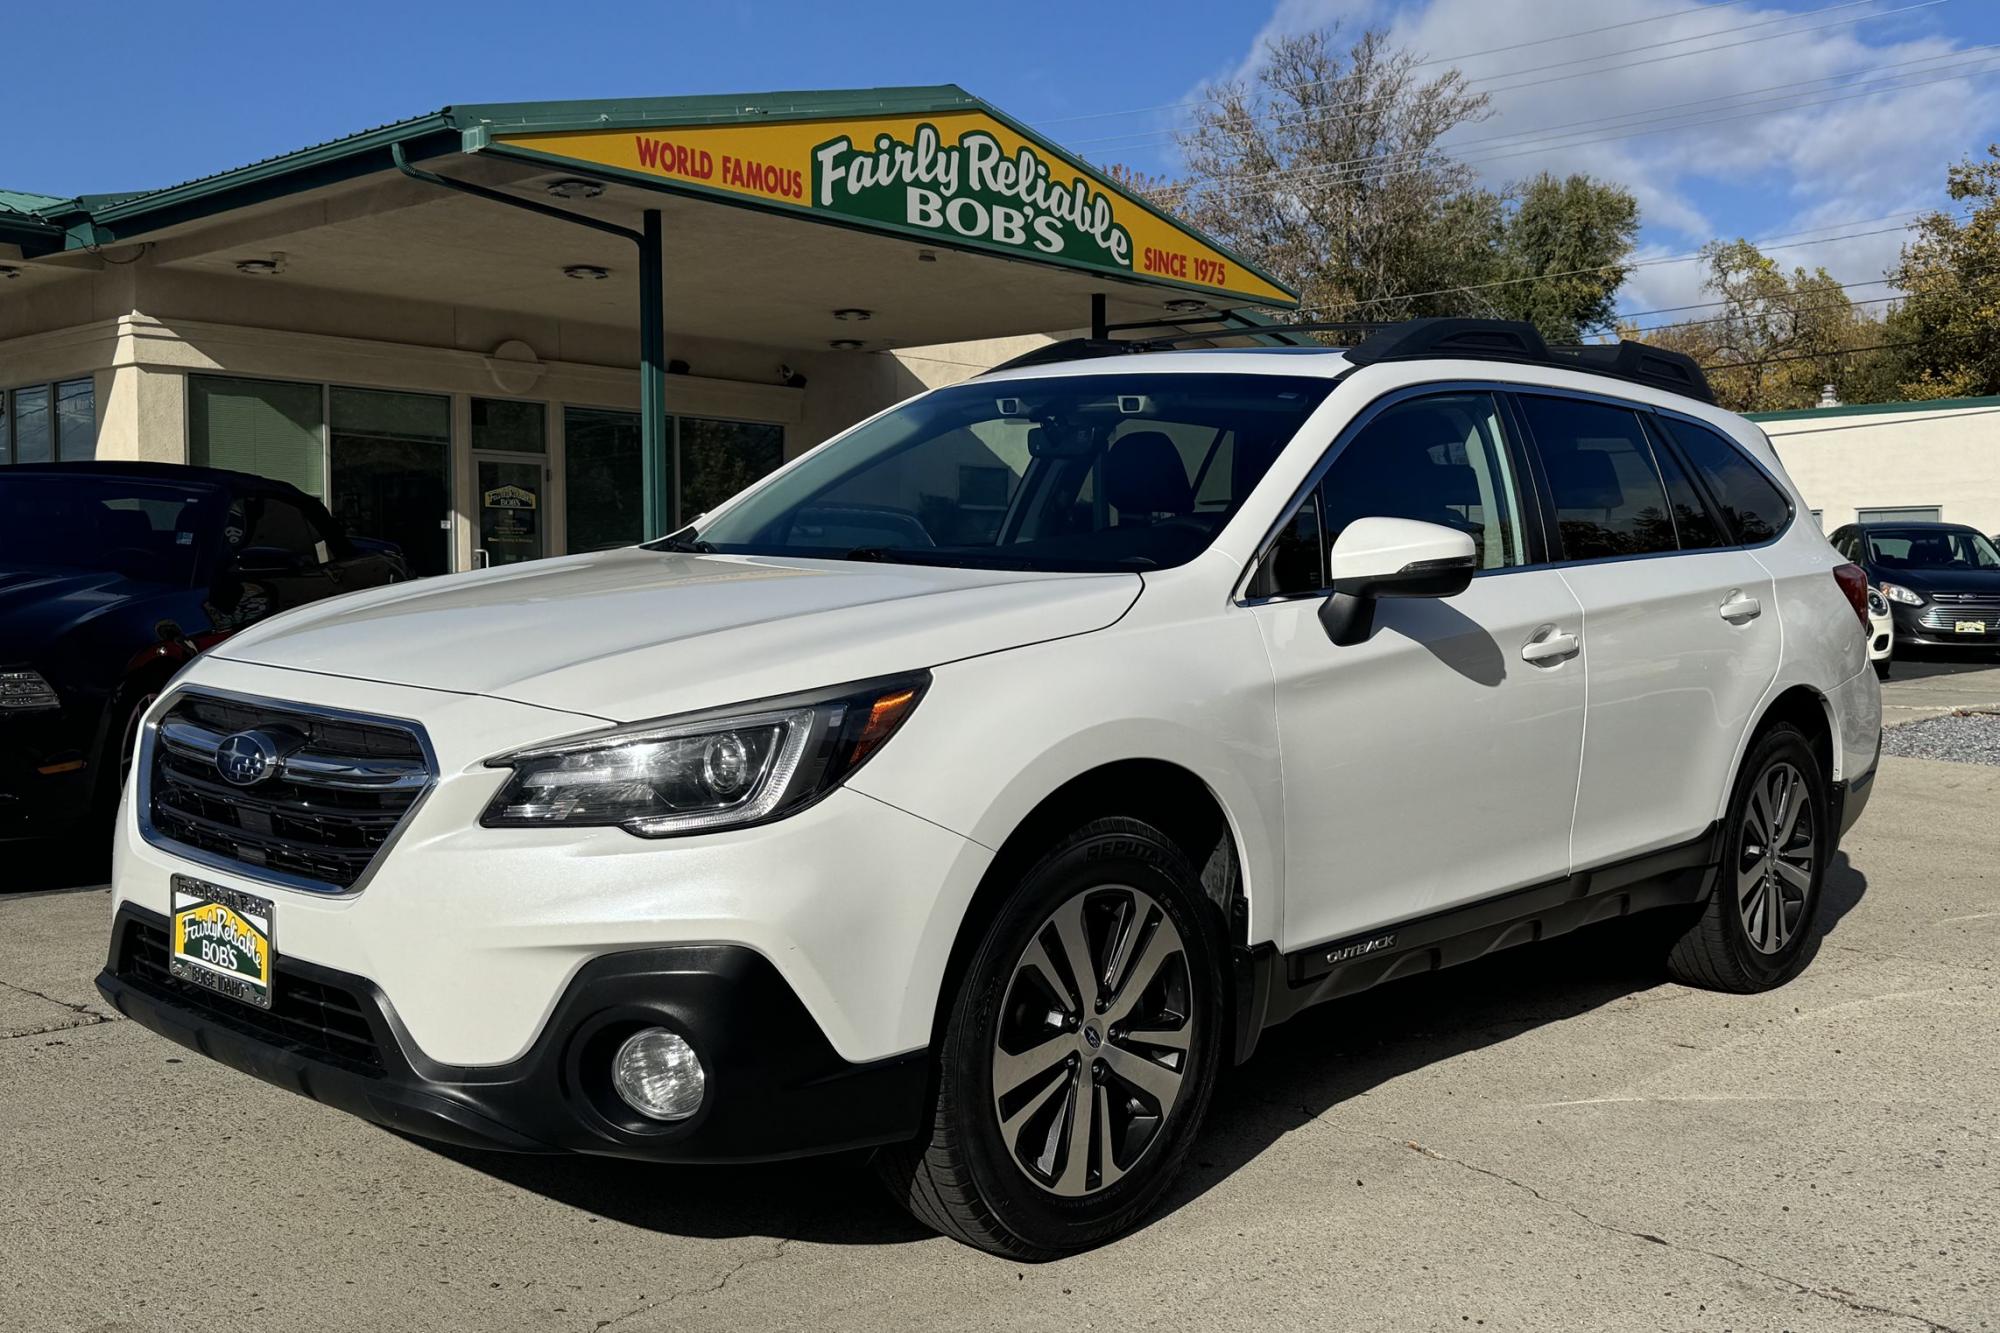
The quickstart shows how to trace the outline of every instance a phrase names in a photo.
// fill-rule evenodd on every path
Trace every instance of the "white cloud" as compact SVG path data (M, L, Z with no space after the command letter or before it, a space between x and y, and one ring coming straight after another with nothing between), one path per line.
M1462 155L1494 186L1541 171L1581 171L1626 185L1640 200L1647 244L1641 257L1688 252L1719 235L1761 238L1942 205L1945 166L1982 149L2000 118L2000 75L1899 87L1865 87L1884 79L1907 85L1978 57L1948 58L1963 45L1927 31L1926 16L1835 23L1872 11L1797 12L1735 4L1688 13L1685 0L1600 0L1586 7L1525 0L1418 0L1394 9L1364 0L1280 0L1257 40L1228 73L1241 78L1254 74L1267 39L1341 20L1348 33L1386 20L1393 40L1430 58L1450 59L1492 99L1490 118L1456 133ZM1879 278L1904 241L1899 233L1772 251L1783 265L1823 266L1845 282ZM1635 271L1624 295L1626 309L1649 309L1701 300L1697 264L1664 264ZM1565 34L1614 24L1626 25L1580 38ZM1898 219L1845 230L1895 226Z

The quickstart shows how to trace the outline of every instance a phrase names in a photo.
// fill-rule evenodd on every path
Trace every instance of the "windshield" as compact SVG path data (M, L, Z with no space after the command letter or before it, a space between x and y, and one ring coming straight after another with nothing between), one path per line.
M1334 382L1325 378L1232 374L1125 375L973 382L930 393L869 423L765 484L713 519L657 545L732 553L1049 570L1158 569L1186 562L1206 548Z
M118 573L133 580L189 587L221 513L221 499L212 491L105 476L0 471L0 566L66 568Z
M1987 537L1971 529L1909 529L1905 530L1872 530L1866 534L1873 563L1885 568L2000 570L2000 552Z

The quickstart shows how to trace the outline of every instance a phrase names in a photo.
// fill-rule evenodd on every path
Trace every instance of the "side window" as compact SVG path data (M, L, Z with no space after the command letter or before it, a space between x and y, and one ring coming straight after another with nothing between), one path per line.
M1328 583L1326 572L1326 551L1322 529L1319 490L1309 494L1278 534L1266 561L1258 594L1267 596L1309 593L1324 589Z
M252 497L248 506L249 528L243 546L276 548L290 552L312 565L322 564L323 538L305 510L288 500L275 496Z
M1775 538L1792 516L1790 502L1766 474L1744 454L1740 447L1713 430L1680 418L1665 421L1676 443L1708 485L1735 532L1736 541L1752 546Z
M1710 509L1671 448L1660 446L1656 435L1654 454L1669 500L1680 549L1697 550L1721 548L1731 545L1731 539Z
M1555 507L1562 556L1570 561L1674 551L1679 548L1663 482L1637 413L1629 409L1595 402L1523 394L1520 401L1543 463Z
M1495 401L1483 392L1416 398L1388 408L1353 437L1332 463L1321 485L1325 540L1330 547L1349 523L1363 517L1402 517L1464 530L1474 539L1478 569L1510 568L1526 562L1518 492Z

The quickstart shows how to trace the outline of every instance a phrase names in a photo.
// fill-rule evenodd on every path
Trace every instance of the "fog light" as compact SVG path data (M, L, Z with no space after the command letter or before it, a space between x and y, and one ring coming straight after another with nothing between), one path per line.
M636 1032L619 1047L612 1064L612 1080L617 1093L631 1108L650 1118L665 1121L685 1120L699 1109L705 1090L705 1073L691 1046L679 1035L665 1028L653 1027Z

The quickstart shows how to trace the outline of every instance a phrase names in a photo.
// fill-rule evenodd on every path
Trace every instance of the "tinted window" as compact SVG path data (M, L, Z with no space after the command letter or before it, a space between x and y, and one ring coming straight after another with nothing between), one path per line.
M1676 443L1708 484L1742 544L1756 544L1775 538L1790 518L1790 504L1768 476L1733 443L1716 432L1680 418L1666 421Z
M1494 399L1477 393L1419 398L1394 405L1373 420L1349 441L1331 465L1321 486L1327 543L1331 545L1350 522L1363 517L1401 517L1435 523L1467 532L1474 539L1479 569L1495 569L1526 563L1517 493Z
M1731 545L1730 538L1709 508L1673 451L1669 448L1655 447L1654 454L1671 505L1674 524L1680 548L1684 550L1715 549Z
M120 572L131 579L188 587L219 523L222 503L212 492L106 477L0 472L0 566L58 567Z
M726 552L1010 568L1141 569L1181 564L1206 548L1332 385L1332 380L1264 375L1124 374L975 381L926 394L841 437L679 536Z
M274 548L291 552L312 563L321 563L322 555L319 548L324 537L303 508L289 501L274 497L260 497L251 499L249 506L249 524L244 546Z
M1602 403L1526 395L1520 400L1542 459L1555 505L1562 553L1569 561L1674 551L1679 547L1662 479L1636 412Z
M1327 586L1319 491L1315 488L1280 530L1267 557L1262 586L1256 589L1257 595L1284 595L1319 591Z

